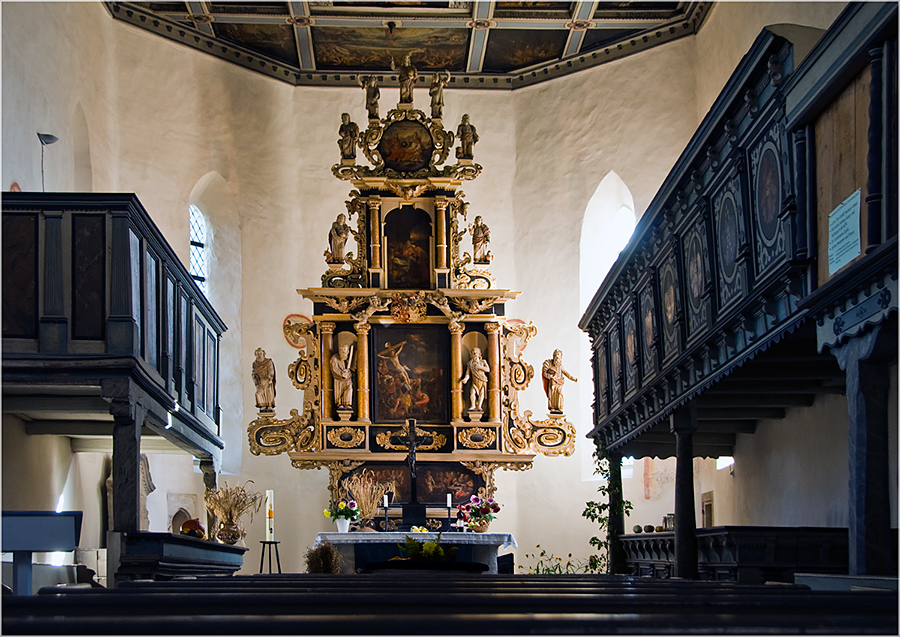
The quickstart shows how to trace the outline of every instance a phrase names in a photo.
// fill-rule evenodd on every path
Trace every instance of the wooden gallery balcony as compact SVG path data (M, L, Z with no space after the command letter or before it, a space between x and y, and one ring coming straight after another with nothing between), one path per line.
M4 192L3 196L3 257L2 326L3 411L23 419L27 434L70 436L74 451L113 451L114 531L130 532L139 530L139 463L142 444L145 451L178 448L199 459L207 485L214 485L224 443L219 435L218 378L218 348L225 326L134 194Z
M763 30L736 69L641 219L632 237L594 297L579 324L592 341L595 396L593 437L598 437L613 457L676 457L674 557L675 575L697 577L692 458L733 456L738 435L755 434L759 420L785 419L790 409L810 407L820 393L847 394L849 446L849 573L879 574L891 569L890 475L888 405L890 369L896 365L897 275L897 109L896 4L851 2L826 33L786 24ZM789 444L824 445L830 441L819 439Z

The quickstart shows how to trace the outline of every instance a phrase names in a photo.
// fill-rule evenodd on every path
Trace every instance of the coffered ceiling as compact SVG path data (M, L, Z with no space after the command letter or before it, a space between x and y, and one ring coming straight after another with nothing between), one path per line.
M452 77L449 88L515 89L579 71L696 33L712 4L708 2L500 2L444 1L376 2L335 0L322 2L208 2L105 2L111 17L205 53L294 85L357 86L358 76L375 74L382 86L397 86L396 75L391 72L391 56L399 61L408 52L419 71L450 70ZM424 85L428 81L423 72L418 81Z

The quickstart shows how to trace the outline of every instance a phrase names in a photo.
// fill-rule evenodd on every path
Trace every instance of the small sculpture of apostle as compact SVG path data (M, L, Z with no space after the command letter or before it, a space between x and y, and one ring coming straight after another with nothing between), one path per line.
M565 377L577 383L577 379L571 376L562 366L562 354L561 350L557 349L553 352L552 359L544 361L542 368L542 376L545 392L548 398L548 405L550 413L561 414L563 407L563 395L562 390Z
M435 119L442 119L442 110L444 105L443 90L450 80L450 73L445 71L446 76L442 77L440 73L433 73L432 80L429 90L429 94L431 98L431 117Z
M350 233L350 228L346 221L346 217L344 213L339 213L329 232L329 245L330 249L325 254L327 263L343 263L345 245Z
M457 134L460 144L456 151L456 157L459 159L473 159L474 144L479 140L476 129L470 122L468 114L464 114L458 127Z
M274 412L275 408L276 383L275 368L272 359L266 357L266 353L261 347L255 350L256 358L252 366L252 378L256 388L256 405L260 412Z
M470 411L482 411L482 406L490 370L489 364L483 358L480 348L473 348L466 372L461 381L462 385L468 382L471 376L470 397Z
M356 151L359 135L359 129L358 125L351 121L348 113L342 113L342 123L339 129L340 138L336 141L340 149L342 159L355 159L356 155Z
M363 76L359 78L360 86L365 90L366 96L366 107L368 114L368 119L373 120L379 119L379 107L378 102L380 98L380 90L377 83L377 78L374 76Z
M473 225L469 226L469 230L472 235L472 239L475 263L490 263L492 256L488 249L490 244L491 237L489 227L483 223L481 215L475 217Z
M398 73L398 79L400 86L400 98L399 103L404 104L413 104L413 89L418 76L417 71L411 62L411 55L407 52L402 63L398 65L391 55L391 69Z
M351 347L347 345L341 345L338 350L338 354L331 356L330 364L334 385L334 401L337 409L350 409L352 405L352 378Z

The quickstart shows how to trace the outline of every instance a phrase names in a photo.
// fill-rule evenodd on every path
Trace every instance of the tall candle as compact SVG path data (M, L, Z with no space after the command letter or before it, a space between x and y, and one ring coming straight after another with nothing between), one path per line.
M447 496L447 508L451 508L452 506L452 497L450 493L448 493Z
M388 496L385 494L383 497L383 503L385 508L389 507L388 506Z
M266 490L266 518L267 522L266 527L266 541L274 541L274 490Z

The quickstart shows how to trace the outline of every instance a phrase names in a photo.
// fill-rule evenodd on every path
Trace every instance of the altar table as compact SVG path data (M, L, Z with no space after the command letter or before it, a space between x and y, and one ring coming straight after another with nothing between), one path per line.
M319 547L325 540L334 545L343 558L342 573L354 573L357 567L364 567L363 563L357 564L357 554L368 548L391 552L398 556L401 554L398 545L403 543L406 536L410 536L421 542L437 539L438 533L434 532L415 533L409 532L355 532L349 533L319 532L312 548ZM497 560L500 548L517 548L516 540L511 533L477 533L443 532L441 536L441 545L445 547L452 546L459 547L461 551L467 549L471 550L471 561L483 563L488 566L488 573L498 574ZM374 557L366 561L377 561L389 557Z

